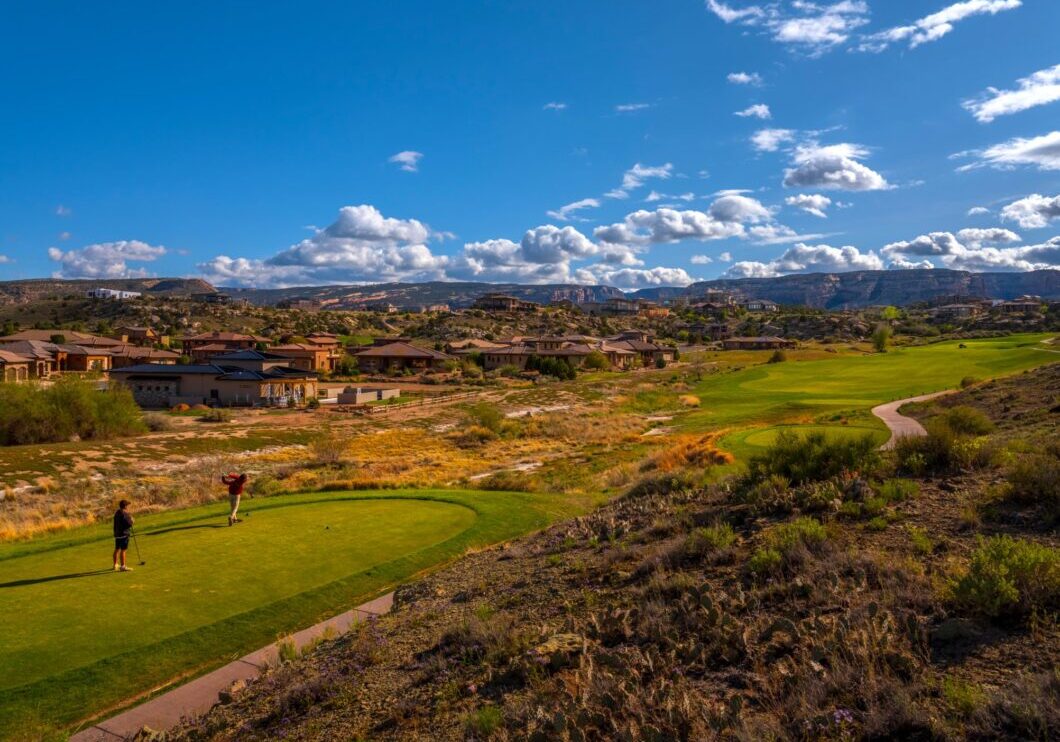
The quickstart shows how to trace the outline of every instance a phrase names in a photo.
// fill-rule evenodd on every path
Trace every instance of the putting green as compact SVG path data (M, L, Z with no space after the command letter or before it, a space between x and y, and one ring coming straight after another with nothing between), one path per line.
M21 716L65 724L88 717L186 672L202 672L287 633L351 607L415 573L475 547L511 538L578 511L579 504L551 495L440 490L312 494L248 501L243 523L228 528L223 505L138 517L139 545L147 565L139 566L134 547L128 552L132 573L115 573L109 569L112 544L107 523L32 542L0 546L0 737L9 736Z
M745 461L752 456L760 453L774 444L778 435L783 431L789 431L802 435L813 433L822 433L829 437L848 439L859 438L867 435L873 437L879 445L884 443L889 435L886 429L856 425L786 425L744 430L721 438L720 447L730 452L740 460Z

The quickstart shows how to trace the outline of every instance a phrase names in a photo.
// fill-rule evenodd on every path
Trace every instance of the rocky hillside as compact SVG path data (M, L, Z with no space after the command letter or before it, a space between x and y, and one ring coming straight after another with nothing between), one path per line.
M953 296L1010 299L1026 294L1038 295L1044 298L1060 299L1060 270L1044 270L1021 273L980 273L935 269L910 270L862 271L839 273L800 274L769 278L755 278L707 281L690 285L684 293L689 296L703 295L710 289L736 292L748 298L768 299L778 303L832 309L852 309L878 305L905 306L943 296ZM645 290L644 294L651 296L657 290Z
M448 304L451 308L469 307L477 298L487 293L498 292L544 304L560 300L570 300L578 303L603 301L607 298L624 295L619 289L606 286L587 286L572 284L544 284L540 285L496 284L473 282L426 282L422 283L404 283L299 287L282 289L254 289L224 288L225 292L260 305L271 305L293 298L307 298L319 301L326 307L334 309L362 309L374 303L388 302L402 309L415 309L432 304Z
M881 458L869 443L785 440L737 479L707 485L701 469L649 474L624 497L591 514L515 542L474 554L398 591L395 612L278 667L171 736L181 740L485 740L655 740L1056 739L1060 734L1060 630L1055 619L1060 606L1060 438L1057 425L1060 364L972 388L921 412L933 433Z
M193 294L213 293L217 290L209 283L200 279L178 278L151 278L141 279L72 280L58 279L30 279L14 281L0 281L0 302L22 303L51 298L58 298L71 295L81 297L86 291L96 288L106 288L125 291L133 291L156 296L185 296Z

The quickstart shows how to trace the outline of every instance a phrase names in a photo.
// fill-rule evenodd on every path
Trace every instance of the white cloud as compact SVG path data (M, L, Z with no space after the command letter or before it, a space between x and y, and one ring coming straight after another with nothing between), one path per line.
M979 206L975 206L970 208L966 213L967 216L973 216L990 214L990 210L988 208Z
M713 258L707 255L698 254L694 255L690 258L690 262L695 265L705 265L713 263Z
M564 110L569 106L563 102L550 102L543 105L543 110L549 110L560 111Z
M866 36L858 48L862 51L880 52L894 43L906 40L911 48L939 39L952 31L955 23L972 16L985 14L994 15L1001 12L1018 8L1022 5L1021 0L965 0L948 6L937 12L919 19L908 25L895 27L884 31Z
M976 161L960 167L957 171L965 171L985 167L991 167L997 169L1013 169L1019 165L1035 166L1040 170L1060 170L1060 131L1053 131L1047 134L1030 138L1014 138L982 150L972 150L955 154L950 158L977 157Z
M83 248L64 251L54 247L48 248L48 257L61 265L53 275L58 278L91 278L108 279L145 277L150 274L143 268L130 268L129 262L151 262L166 254L166 247L154 246L138 240L125 240L113 242L91 244Z
M910 259L918 257L937 259L947 268L975 271L1026 271L1060 266L1060 236L1041 244L1026 246L1005 246L1020 241L1019 236L1008 230L994 228L985 230L967 229L959 231L956 235L949 232L934 232L911 240L892 243L882 249L881 254L890 260L891 267L905 268L915 265Z
M893 257L888 265L888 269L899 270L928 269L934 269L935 265L928 259L923 259L919 261L910 260L900 255Z
M781 129L772 128L768 129L762 129L754 133L750 139L755 150L760 152L765 151L771 152L778 150L781 145L793 141L797 132L789 129Z
M711 205L708 212L711 217L721 222L754 223L769 221L772 217L772 212L756 199L736 193L729 192L722 195Z
M799 194L785 198L785 203L812 215L822 218L827 218L826 209L832 204L832 200L828 197L820 194Z
M730 278L761 277L770 277L795 273L828 272L841 272L859 270L879 270L884 268L883 262L877 254L871 251L864 253L854 246L833 247L828 245L810 245L799 243L788 249L778 258L769 262L745 261L734 263L723 275Z
M733 258L731 253L726 251L721 253L718 257L719 261L724 262L732 262Z
M727 74L727 81L733 84L759 86L763 85L763 79L759 73L755 72L748 73L740 71Z
M673 176L673 166L670 162L659 166L647 166L637 163L624 173L621 186L608 192L605 196L609 198L620 199L628 198L629 191L639 188L644 185L647 180L652 179L668 180Z
M629 103L625 104L620 104L615 106L615 111L619 113L628 113L641 111L652 107L652 105L647 103Z
M749 5L737 8L717 0L707 0L707 8L725 23L759 28L770 34L775 41L793 46L812 56L817 56L849 39L851 33L868 22L869 6L863 0L842 0L825 6L806 0L793 0L787 7L778 2L771 2L761 5Z
M622 288L629 289L660 286L687 286L695 281L685 270L678 268L661 267L647 268L620 268L614 269L601 265L595 265L579 270L576 274L576 280L587 282L591 278L597 282Z
M1005 221L1013 221L1023 228L1028 229L1045 228L1052 220L1060 219L1060 195L1049 197L1038 194L1033 194L1006 205L1001 212L1001 219Z
M868 150L861 145L846 143L824 146L811 143L797 148L793 158L795 167L786 170L783 184L787 187L797 187L859 191L884 190L891 187L883 176L858 161L868 156Z
M783 244L818 239L826 236L820 233L810 234L800 234L791 228L785 225L774 223L756 226L749 228L749 234L755 243L764 245Z
M67 217L71 216L73 212L72 209L61 204L59 204L55 210L55 215L62 217Z
M1016 113L1060 100L1060 64L1038 71L1028 77L1017 80L1018 90L1000 90L991 87L978 98L965 101L962 105L980 122L989 123L997 117Z
M596 208L600 206L600 201L594 198L585 198L565 205L556 210L547 211L547 215L561 221L567 221L571 219L573 214L578 211L589 208Z
M418 172L419 162L422 158L424 154L416 151L403 151L389 157L387 162L398 164L403 171L410 172Z
M743 225L738 222L722 222L704 212L691 210L682 211L666 208L661 208L654 211L639 210L627 215L622 222L596 228L593 235L603 243L619 245L642 245L677 242L685 239L704 240L715 240L744 235Z
M9 264L15 261L7 255L0 254L0 264Z
M72 238L72 233L68 231L63 231L58 234L58 239L62 241L66 241Z
M771 119L771 112L767 104L754 104L741 111L734 112L734 115L741 117L751 117L766 120Z

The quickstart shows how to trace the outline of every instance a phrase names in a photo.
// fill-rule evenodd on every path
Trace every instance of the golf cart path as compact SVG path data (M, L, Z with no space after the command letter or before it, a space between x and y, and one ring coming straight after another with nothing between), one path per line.
M870 412L885 423L891 432L891 437L881 446L882 450L893 449L898 439L904 437L918 437L926 435L926 430L917 420L900 414L898 410L905 404L930 400L945 395L952 393L956 390L944 390L942 391L894 401L874 407Z
M177 725L185 718L203 714L219 702L219 694L232 688L233 684L242 681L246 682L259 676L268 666L276 664L279 657L279 643L273 643L135 707L70 736L70 742L99 742L131 739L145 727L157 732L167 730ZM355 625L367 619L389 613L393 603L392 592L294 634L289 638L299 650L316 640L345 633Z

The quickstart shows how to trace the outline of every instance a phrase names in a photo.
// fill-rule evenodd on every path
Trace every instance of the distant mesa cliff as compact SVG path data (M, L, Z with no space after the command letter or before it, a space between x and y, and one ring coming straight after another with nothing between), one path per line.
M200 279L188 278L87 279L63 279L41 278L0 282L0 297L9 301L22 302L73 295L82 295L93 288L107 288L117 290L139 292L146 295L165 296L179 296L196 294L213 293L217 291L211 284Z
M981 297L1006 300L1029 294L1051 299L1060 299L1060 270L1047 270L1019 273L981 273L936 269L916 269L804 274L768 278L727 279L701 282L690 285L685 291L686 296L704 295L709 289L736 292L748 298L768 299L780 304L799 305L828 309L851 309L879 305L903 306L943 296Z

